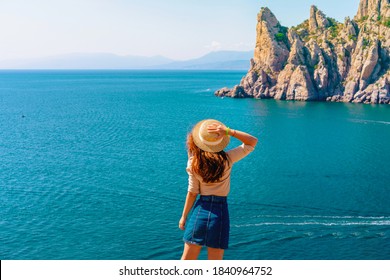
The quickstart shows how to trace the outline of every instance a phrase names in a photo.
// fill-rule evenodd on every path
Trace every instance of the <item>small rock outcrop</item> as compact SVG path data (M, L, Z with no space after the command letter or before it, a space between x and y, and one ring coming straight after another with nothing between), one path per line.
M390 7L389 0L361 0L357 14L354 19L346 18L344 23L340 23L333 19L328 17L315 6L310 8L310 18L298 26L290 28L283 27L272 12L267 8L262 8L258 14L256 30L257 34L254 56L250 63L250 68L239 84L232 89L224 88L216 91L214 95L238 98L252 97L257 98L271 98L283 100L298 100L305 101L320 100L338 102L378 103L390 104Z

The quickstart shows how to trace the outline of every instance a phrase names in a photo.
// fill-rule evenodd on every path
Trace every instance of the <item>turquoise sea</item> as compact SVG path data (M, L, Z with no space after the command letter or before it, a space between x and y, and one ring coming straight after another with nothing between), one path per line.
M390 259L390 107L386 105L373 105L312 102L308 103L267 100L217 98L212 94L216 89L237 84L245 73L230 71L0 71L0 259L179 259L182 252L182 232L177 228L187 189L185 138L193 124L204 118L217 118L233 128L246 131L259 137L259 144L251 155L234 166L229 201L231 224L230 249L225 252L225 259L338 259ZM232 140L229 148L239 144L236 140ZM207 258L204 251L200 258Z

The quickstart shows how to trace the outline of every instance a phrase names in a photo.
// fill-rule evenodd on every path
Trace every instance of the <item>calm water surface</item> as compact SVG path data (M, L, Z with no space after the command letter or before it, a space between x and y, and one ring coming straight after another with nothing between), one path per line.
M390 107L385 105L290 102L267 100L217 98L212 95L216 89L237 84L245 72L151 71L0 71L0 259L179 259L182 251L182 232L177 228L187 189L185 138L194 123L205 118L216 118L235 128L253 133L260 140L255 152L233 167L232 188L229 198L231 221L231 247L225 254L225 259L390 259L390 175L389 171L390 147ZM233 139L229 147L240 144Z

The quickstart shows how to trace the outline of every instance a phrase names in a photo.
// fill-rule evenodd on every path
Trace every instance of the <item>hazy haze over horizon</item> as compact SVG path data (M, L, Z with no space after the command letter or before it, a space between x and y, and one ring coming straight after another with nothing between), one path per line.
M171 0L162 1L152 0L87 0L79 1L39 0L35 1L17 0L2 0L0 4L0 60L33 58L53 56L71 53L110 53L118 55L153 56L159 55L176 60L184 60L196 58L212 51L227 50L245 51L252 50L255 42L257 14L262 6L266 6L270 8L282 24L289 27L300 23L309 17L310 6L314 4L328 16L343 22L346 16L354 17L360 0L330 1L310 0L284 1L278 0L252 1L216 0L212 1L200 0L175 1Z

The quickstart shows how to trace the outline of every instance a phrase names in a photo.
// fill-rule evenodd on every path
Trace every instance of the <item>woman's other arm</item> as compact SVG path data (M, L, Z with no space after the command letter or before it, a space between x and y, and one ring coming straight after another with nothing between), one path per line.
M188 192L187 194L185 203L183 211L182 216L179 222L179 228L182 230L184 230L188 214L193 206L197 196L197 193Z

